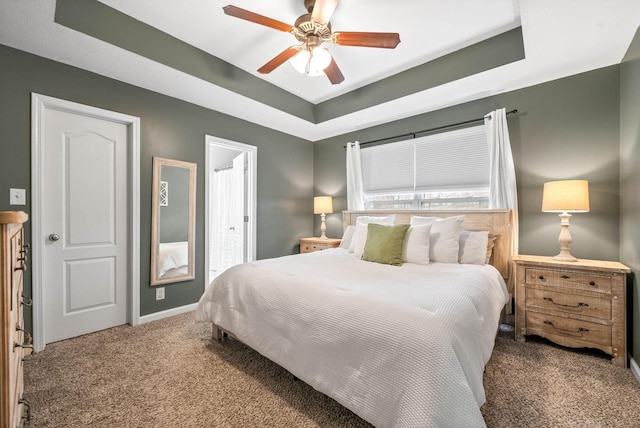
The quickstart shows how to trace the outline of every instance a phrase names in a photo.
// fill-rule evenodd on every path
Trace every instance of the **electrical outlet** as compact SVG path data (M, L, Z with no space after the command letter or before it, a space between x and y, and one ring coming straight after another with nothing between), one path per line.
M165 297L165 288L163 287L157 287L156 290L156 300L163 300Z

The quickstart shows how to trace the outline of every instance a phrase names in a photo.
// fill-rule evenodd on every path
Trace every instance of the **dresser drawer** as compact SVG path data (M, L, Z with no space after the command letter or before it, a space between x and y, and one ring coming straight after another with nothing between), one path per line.
M612 287L612 278L608 275L601 275L569 270L557 270L538 268L526 268L526 280L527 284L541 285L576 290L590 291L604 293L611 293Z
M610 299L606 298L593 297L576 294L571 294L542 289L529 288L526 292L526 300L525 304L527 309L535 308L556 311L568 314L576 314L603 320L610 320L612 316L612 303Z
M9 388L9 402L11 405L10 414L10 418L13 422L12 427L20 426L23 410L19 402L19 401L23 396L23 372L22 349L18 347L12 354L9 361L11 374Z
M583 346L587 347L589 343L602 346L611 346L612 340L611 326L545 314L527 310L526 317L527 334L536 334L553 340L557 343L563 344L569 346L576 346L577 342L581 342Z
M301 250L301 252L305 253L308 252L313 252L327 249L331 247L326 244L303 244Z
M325 239L321 238L300 238L300 253L309 253L328 249L332 248L336 248L340 245L341 239L327 238Z

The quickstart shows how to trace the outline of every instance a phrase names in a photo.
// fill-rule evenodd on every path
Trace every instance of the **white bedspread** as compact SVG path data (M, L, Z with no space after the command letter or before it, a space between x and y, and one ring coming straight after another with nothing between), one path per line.
M444 264L390 266L359 260L342 248L253 262L230 268L214 280L202 296L196 311L197 321L209 321L234 334L242 341L313 387L331 397L377 427L472 427L485 426L479 407L484 403L483 372L493 348L501 310L508 300L507 289L498 271L491 266Z

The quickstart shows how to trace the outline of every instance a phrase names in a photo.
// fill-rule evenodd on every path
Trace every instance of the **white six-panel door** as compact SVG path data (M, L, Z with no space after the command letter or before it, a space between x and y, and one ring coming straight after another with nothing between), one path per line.
M126 181L127 173L126 151L127 125L60 111L50 111L45 122L45 157L47 161L44 171L45 196L43 205L45 240L44 252L45 266L45 333L48 343L126 323L127 213Z
M38 156L40 160L37 225L34 229L34 253L39 249L38 264L34 255L34 297L40 292L40 311L34 311L35 333L41 323L44 340L41 345L131 322L129 292L133 269L130 261L131 251L131 211L129 158L132 136L131 123L95 114L89 114L62 108L45 109L40 115Z

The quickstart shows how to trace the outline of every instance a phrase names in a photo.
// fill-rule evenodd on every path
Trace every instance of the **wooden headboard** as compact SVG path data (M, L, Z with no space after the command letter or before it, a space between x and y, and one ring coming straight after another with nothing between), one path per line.
M443 218L461 215L465 216L463 226L465 230L487 231L498 236L495 242L492 260L492 264L502 275L506 282L511 294L512 291L512 258L513 254L512 243L513 230L512 225L512 210L425 210L417 211L401 210L397 211L385 210L379 211L343 211L343 229L350 225L355 225L359 216L379 216L396 215L395 224L409 224L412 216L433 217Z

